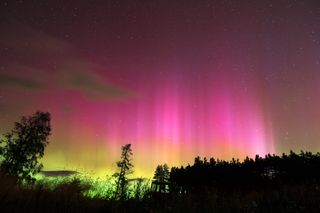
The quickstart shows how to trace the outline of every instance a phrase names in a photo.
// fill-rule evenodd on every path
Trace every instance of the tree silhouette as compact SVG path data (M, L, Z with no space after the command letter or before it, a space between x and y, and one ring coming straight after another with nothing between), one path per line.
M132 170L133 166L131 162L132 160L131 155L132 157L132 153L131 144L127 144L123 146L122 147L122 152L120 161L117 162L118 172L114 173L114 175L113 176L117 178L116 185L116 197L120 199L124 199L126 196L126 189L128 184L128 180L127 175L131 174L133 172Z
M305 152L301 151L299 155L292 151L290 151L289 155L283 153L282 156L279 156L268 154L263 157L257 155L253 158L246 157L242 163L238 159L234 159L228 161L211 158L209 162L206 162L206 158L202 161L200 157L196 157L193 165L189 165L181 168L173 167L170 174L170 191L177 191L181 193L199 193L208 190L220 190L224 191L232 189L248 190L251 189L259 189L267 187L279 187L284 184L288 184L292 185L297 184L313 184L317 186L320 182L320 153L313 154L310 152Z
M0 149L0 153L2 158L1 166L0 167L2 172L17 177L19 181L23 180L32 181L34 180L33 176L41 170L43 166L42 164L38 162L39 158L43 157L45 148L48 143L48 138L51 132L50 121L51 118L50 113L37 111L34 115L27 117L23 116L20 122L16 122L12 131L4 135L4 138L0 140L1 145Z
M167 164L163 164L165 165L158 165L156 168L155 173L153 179L153 183L155 186L155 190L159 192L166 192L166 185L168 185L168 183L170 176L169 168Z

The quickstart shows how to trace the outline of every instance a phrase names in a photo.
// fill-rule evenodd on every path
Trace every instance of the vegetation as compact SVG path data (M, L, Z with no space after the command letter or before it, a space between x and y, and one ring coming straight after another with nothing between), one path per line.
M170 175L169 168L167 164L163 164L165 165L158 165L156 168L155 173L153 179L153 190L157 192L167 192L167 187L169 184Z
M33 176L39 172L42 168L42 164L38 162L39 158L43 157L45 148L48 143L48 138L50 134L51 129L50 124L50 114L47 112L43 112L37 111L33 116L27 117L23 116L20 122L16 122L12 131L4 135L4 139L0 140L1 145L0 152L2 159L0 167L2 172L6 174L11 175L21 180L33 181L34 180Z
M208 162L197 157L194 164L183 167L171 169L168 183L169 191L152 191L147 181L140 182L139 179L132 181L128 180L126 190L127 197L122 200L116 199L116 177L110 177L105 180L93 180L88 177L75 176L58 180L57 178L46 178L36 181L35 184L22 187L17 187L16 183L8 176L0 176L0 204L3 212L12 212L27 209L34 211L73 212L207 212L319 212L320 192L319 166L320 154L313 154L309 152L302 152L298 154L291 152L290 154L281 156L269 155L265 157L247 158L243 163L236 160L228 161L221 161L212 159ZM269 165L270 161L278 163ZM269 172L265 172L264 168L268 168ZM158 166L156 171L163 166Z
M180 168L173 167L170 174L171 190L183 193L191 193L194 191L222 188L220 189L233 188L238 188L242 190L252 188L279 187L285 184L316 184L320 183L320 153L314 154L310 152L302 152L298 154L291 151L289 155L284 154L281 156L267 154L264 158L256 155L255 159L247 158L242 162L234 159L230 162L226 161L216 160L212 157L209 162L205 159L202 161L199 157L195 158L194 165Z
M127 175L131 174L133 166L131 162L133 160L131 159L132 153L131 144L127 144L122 147L122 149L121 160L117 162L118 172L116 172L113 176L117 178L116 189L116 198L123 199L125 199L127 190L126 188L128 184L128 180Z
M148 180L143 178L129 179L128 175L132 173L132 151L131 144L127 144L122 147L121 159L116 163L118 171L112 176L103 180L95 179L75 173L69 177L50 177L40 178L35 181L34 175L41 170L42 165L38 163L38 158L42 157L50 134L50 113L37 112L32 117L22 117L21 121L16 123L14 129L3 138L1 147L0 198L0 212L24 212L28 211L39 212L192 212L294 212L320 212L320 153L302 152L298 154L291 151L288 155L284 154L280 156L267 154L264 158L257 155L253 158L248 157L241 162L237 159L227 161L211 158L209 160L196 157L192 166L170 168L166 165L157 165L151 186Z

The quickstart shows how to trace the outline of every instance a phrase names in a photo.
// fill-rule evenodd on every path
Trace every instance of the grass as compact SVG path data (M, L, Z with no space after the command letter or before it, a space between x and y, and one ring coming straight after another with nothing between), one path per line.
M224 213L249 212L290 212L294 213L303 212L320 212L320 186L313 184L299 184L283 185L275 187L263 187L254 189L234 188L203 188L196 192L188 194L176 194L172 193L165 194L155 193L150 191L150 182L146 180L140 182L136 181L130 182L130 186L128 190L128 199L121 201L114 198L115 183L113 177L107 177L103 179L98 178L94 179L86 176L77 176L61 178L46 178L38 179L34 185L28 185L18 186L15 179L11 177L0 175L0 212L122 212L145 212L150 213L161 212L219 212Z
M57 190L62 187L71 187L78 188L83 196L89 198L95 198L100 199L109 200L114 198L114 194L116 190L116 179L111 176L107 176L104 178L99 177L95 178L86 175L78 174L74 174L76 175L66 176L67 177L62 176L52 177L38 176L35 185L32 187L43 187L47 190L53 191ZM141 178L141 179L137 178L129 181L127 193L127 198L133 198L142 199L148 191L150 187L150 180ZM27 188L30 186L26 185L23 187Z

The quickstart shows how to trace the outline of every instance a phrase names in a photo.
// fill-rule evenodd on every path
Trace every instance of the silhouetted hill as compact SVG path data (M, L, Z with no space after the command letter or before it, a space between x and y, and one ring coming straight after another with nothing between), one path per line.
M49 171L42 171L39 173L49 177L65 176L77 175L75 174L80 174L79 172L70 170L51 170Z

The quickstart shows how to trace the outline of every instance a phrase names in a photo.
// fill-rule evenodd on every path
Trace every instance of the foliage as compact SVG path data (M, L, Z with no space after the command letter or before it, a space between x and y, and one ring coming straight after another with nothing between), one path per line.
M127 175L131 174L133 171L132 172L133 165L131 162L132 160L131 155L132 157L132 153L131 144L127 144L123 146L122 147L122 152L120 161L117 162L118 172L114 173L114 175L113 176L117 178L116 185L116 197L120 199L125 199L126 197L127 188L128 184L128 180Z
M154 184L156 188L155 191L162 192L166 192L166 185L168 184L170 176L170 173L169 168L167 164L163 164L165 165L158 165L156 168L155 173L153 179L153 186Z
M216 160L211 158L209 162L206 160L201 161L200 157L195 158L195 163L191 166L189 165L185 167L173 167L170 174L171 190L186 193L192 193L199 190L219 188L224 189L233 187L234 188L259 188L269 186L278 186L284 184L289 184L293 183L297 184L304 183L320 183L320 153L314 154L310 152L301 152L299 155L291 151L289 155L283 154L280 156L267 154L264 159L256 154L254 159L248 157L242 162L233 158L231 161Z
M114 195L115 191L109 189L116 188L114 181L115 177L94 180L89 177L78 175L74 177L54 178L45 178L28 187L15 186L15 179L6 175L0 175L0 200L1 212L25 212L27 208L30 211L53 212L174 212L255 212L259 213L274 212L320 212L320 188L320 153L312 154L308 152L302 152L298 154L292 152L288 155L284 154L282 156L268 155L264 157L247 158L242 162L235 159L228 161L216 160L212 158L208 161L199 157L196 158L194 164L179 168L173 167L170 173L170 191L166 193L156 193L148 190L148 182L141 178L127 180L126 192L129 196L125 200L120 200ZM50 186L51 182L55 187ZM175 188L180 190L173 190Z
M132 173L132 153L131 144L127 144L122 147L121 159L117 163L118 171L113 176L103 180L78 175L65 178L45 178L37 181L33 184L29 184L31 180L34 181L34 175L39 172L42 166L37 160L43 156L50 132L50 114L45 112L36 112L32 117L22 117L20 122L16 122L13 130L5 135L0 141L1 166L0 177L0 200L1 212L19 212L27 210L61 212L132 212L271 212L319 212L320 192L320 153L302 152L297 154L292 151L288 154L284 154L280 156L267 154L264 158L257 155L253 158L246 157L242 163L237 159L227 161L211 158L209 160L196 157L193 165L173 167L169 173L169 168L166 164L157 166L152 183L157 185L157 190L150 190L149 182L145 178L128 179L128 175ZM25 183L17 185L17 181Z
M304 183L288 185L286 184L271 187L267 186L263 188L259 189L252 188L247 190L235 188L228 188L224 187L224 190L212 189L207 192L195 192L184 194L177 194L172 192L168 194L160 193L150 194L141 198L132 197L126 200L120 201L114 198L108 199L101 197L89 197L84 193L78 193L84 188L82 184L86 185L82 179L79 181L71 179L65 182L61 182L53 189L48 189L42 182L33 186L28 188L16 187L14 182L7 176L0 176L0 200L1 212L24 212L28 211L39 212L147 212L156 212L160 213L165 212L216 212L220 213L233 212L254 212L258 213L275 212L319 212L320 208L319 204L320 200L319 188L315 185L310 183Z
M115 196L114 194L115 190L114 177L110 177L108 175L105 179L97 178L92 178L88 177L84 180L89 183L91 187L88 190L84 192L84 195L91 198L97 198L107 200L113 199Z
M34 180L33 176L41 170L42 164L38 162L39 158L43 157L45 148L48 143L48 138L50 134L51 130L50 123L50 114L47 112L43 112L38 111L33 116L27 117L23 116L20 122L16 122L12 131L4 135L4 139L1 140L1 145L0 152L2 156L1 171L9 175L15 176L20 180L25 180L29 181Z

